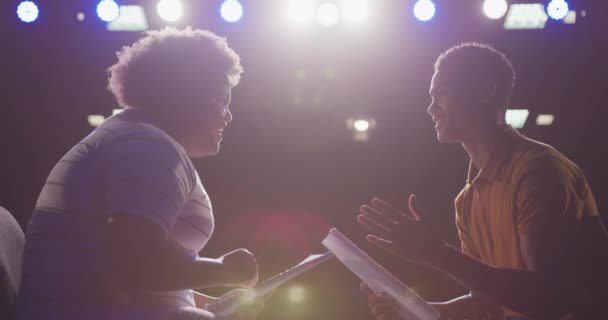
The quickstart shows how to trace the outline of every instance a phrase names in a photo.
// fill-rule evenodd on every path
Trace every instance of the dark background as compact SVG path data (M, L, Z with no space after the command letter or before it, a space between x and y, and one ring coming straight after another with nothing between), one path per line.
M229 44L240 54L245 71L241 83L233 92L232 109L234 120L225 134L222 151L218 156L194 162L212 199L216 218L216 232L201 255L216 256L238 247L249 247L258 257L263 279L288 267L312 253L324 251L320 243L330 227L337 226L429 301L445 300L466 291L436 272L400 263L364 243L363 232L354 219L360 205L379 195L405 208L408 193L416 193L423 211L440 223L448 242L459 245L454 224L453 200L465 182L468 158L459 145L439 145L426 109L429 103L428 88L436 56L443 50L462 41L488 42L511 57L518 76L512 108L528 108L532 112L522 133L555 146L584 169L601 211L608 210L608 174L605 125L608 24L606 1L570 0L570 8L580 13L574 26L548 20L545 30L503 30L504 18L496 21L486 18L481 11L482 0L436 0L437 14L429 23L421 23L410 14L414 1L370 0L372 10L366 24L358 26L343 24L329 30L314 24L304 28L291 27L285 20L285 1L257 0L243 1L245 16L237 24L224 23L218 12L221 1L184 1L185 15L177 26L190 25L211 30L228 38ZM25 229L39 192L51 168L64 153L93 129L86 121L89 114L109 115L116 105L106 87L106 68L115 62L115 51L141 37L140 32L109 32L95 14L96 0L37 1L42 14L34 24L22 24L14 14L18 0L3 0L0 5L1 117L0 204L10 210ZM355 277L335 260L296 279L272 295L259 319L362 319L369 317ZM367 143L355 142L345 120L354 116L372 117L378 122ZM140 4L145 8L151 29L167 25L156 16L156 1L124 1L120 4ZM537 127L534 123L537 113L555 113L556 121L551 127ZM288 300L294 285L303 288L305 295L299 304ZM76 19L77 11L87 14L83 23ZM326 78L327 69L336 71L333 79ZM220 289L208 291L216 295L225 291Z

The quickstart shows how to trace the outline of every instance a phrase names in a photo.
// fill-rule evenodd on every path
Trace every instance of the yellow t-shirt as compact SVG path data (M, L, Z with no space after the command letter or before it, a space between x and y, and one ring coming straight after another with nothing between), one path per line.
M532 233L538 227L558 222L566 225L569 231L575 232L578 223L588 216L598 216L598 210L592 193L580 168L551 146L526 138L508 125L491 152L486 165L479 171L470 163L467 183L455 200L456 222L463 252L483 262L496 267L527 270L522 256L519 243L520 234ZM505 315L522 317L515 312L505 308ZM560 244L558 238L555 246Z

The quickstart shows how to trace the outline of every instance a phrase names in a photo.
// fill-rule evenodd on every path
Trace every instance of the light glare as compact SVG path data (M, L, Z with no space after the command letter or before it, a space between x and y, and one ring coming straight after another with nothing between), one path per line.
M537 116L536 123L539 126L549 126L553 124L555 118L554 115L550 114L540 114Z
M507 0L485 0L483 4L483 10L486 16L491 19L499 19L503 17L506 13L508 8Z
M37 6L34 2L28 1L24 1L19 4L17 8L17 12L18 18L22 21L26 23L30 23L34 21L38 18L39 12L39 10Z
M111 0L101 0L97 6L96 11L98 16L102 21L109 22L113 21L119 17L120 10L118 5L115 1Z
M243 14L243 8L240 2L236 0L227 0L223 2L220 8L220 13L223 19L228 22L232 23L240 20Z
M157 6L157 12L160 17L164 20L170 22L174 22L180 19L182 15L183 10L183 6L180 0L160 0Z
M343 0L342 5L342 16L347 20L353 22L361 22L367 17L368 13L368 0Z
M525 3L523 4L512 4L509 9L504 25L504 29L540 29L544 28L548 18L543 5L539 3L529 4Z
M434 17L436 9L434 3L430 0L418 0L415 5L413 11L416 18L421 21L425 22L430 20Z
M288 15L291 20L299 24L309 23L313 18L315 13L315 6L313 0L291 0L288 7Z
M330 2L326 2L321 4L318 9L317 14L318 23L325 27L330 27L334 26L338 23L340 16L339 9L335 4Z
M506 122L514 128L519 129L519 128L523 128L525 124L529 114L529 110L525 109L508 109L506 112Z
M305 297L305 290L303 287L299 286L293 286L288 289L287 297L290 302L295 303L300 303L304 301Z
M556 20L560 20L564 18L565 18L568 13L569 9L568 3L564 0L552 0L547 6L547 13L552 19Z
M369 129L370 125L369 121L368 120L360 119L355 121L354 120L353 126L357 132L365 132Z
M105 120L105 116L101 115L89 115L87 119L90 126L91 125L93 127L97 127L102 124Z

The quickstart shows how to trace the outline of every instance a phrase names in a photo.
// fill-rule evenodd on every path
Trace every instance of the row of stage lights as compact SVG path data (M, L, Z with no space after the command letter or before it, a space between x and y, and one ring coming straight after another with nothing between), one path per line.
M377 126L377 123L375 119L370 117L351 117L345 120L346 127L352 134L353 140L359 142L365 142L369 140L371 132L375 130ZM526 125L530 112L528 109L508 109L506 112L506 123L517 129L521 129ZM538 127L547 127L552 125L555 120L555 116L552 114L538 114L535 122ZM90 126L97 127L101 125L106 119L105 115L97 114L92 114L87 117L87 120ZM124 109L113 109L112 115L122 112Z
M316 18L321 26L330 27L336 25L341 18L355 22L363 21L367 17L370 0L343 0L339 1L321 0L292 0L288 3L287 14L292 20L299 23L308 23ZM184 8L181 0L159 0L155 8L160 18L168 22L176 22L181 18ZM96 11L98 16L102 21L111 22L119 18L122 14L122 7L114 0L102 0L97 4ZM219 9L219 13L224 20L231 23L239 21L242 17L244 12L242 4L237 0L224 0ZM507 0L483 0L482 9L486 16L491 19L500 19L507 13L509 6ZM431 0L417 0L412 7L412 13L419 20L424 22L429 21L435 16L436 10L435 3ZM17 14L20 20L27 23L33 22L38 18L40 11L37 4L32 1L22 1L17 8ZM569 11L568 3L564 0L550 0L545 8L548 16L556 20L561 20L565 18ZM79 12L78 19L83 20L85 15Z

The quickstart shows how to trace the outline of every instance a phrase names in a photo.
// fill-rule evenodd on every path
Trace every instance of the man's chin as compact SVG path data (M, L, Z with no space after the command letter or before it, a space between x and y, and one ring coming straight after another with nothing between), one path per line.
M438 132L436 137L439 143L454 143L458 142L457 139L455 139L439 132Z

